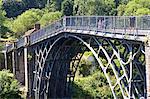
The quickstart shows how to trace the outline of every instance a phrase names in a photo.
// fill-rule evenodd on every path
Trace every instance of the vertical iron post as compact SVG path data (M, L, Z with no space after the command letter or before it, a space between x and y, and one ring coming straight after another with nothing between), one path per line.
M16 56L17 58L16 53L16 43L14 41L13 43L12 46L13 44L12 57L12 62L13 74L16 74L16 64L17 66L16 61Z
M28 94L28 50L27 50L29 42L28 40L30 40L28 38L30 37L28 35L24 37L25 42L23 43L25 43L24 46L25 44L24 49L24 59L25 73L25 89Z
M65 31L66 29L66 18L68 17L64 16L63 19L63 27Z
M147 95L147 99L149 99L150 97L150 41L147 42L149 43L145 44L145 53L146 67L146 85Z
M7 46L5 44L4 56L5 65L5 69L8 69L7 62Z

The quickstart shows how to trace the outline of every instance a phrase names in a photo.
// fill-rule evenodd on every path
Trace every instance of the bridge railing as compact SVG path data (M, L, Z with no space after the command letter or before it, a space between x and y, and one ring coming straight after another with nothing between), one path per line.
M6 49L8 52L12 50L13 50L13 45L11 44L9 44Z
M63 19L61 19L49 25L44 28L43 28L38 31L36 31L36 32L31 34L30 37L30 44L33 44L40 41L41 40L48 38L48 37L53 35L58 31L62 29L63 29L64 25L63 27Z
M67 16L66 19L66 27L72 29L73 29L90 30L106 32L108 31L108 32L113 30L113 31L117 29L124 31L121 33L126 34L127 32L127 30L136 30L136 32L134 32L134 36L135 35L138 34L138 30L150 30L150 16ZM129 34L132 34L133 32L131 33Z
M23 37L19 39L16 43L17 48L19 48L25 45L25 37Z
M150 16L140 16L142 17L137 17L137 28L140 30L150 30Z

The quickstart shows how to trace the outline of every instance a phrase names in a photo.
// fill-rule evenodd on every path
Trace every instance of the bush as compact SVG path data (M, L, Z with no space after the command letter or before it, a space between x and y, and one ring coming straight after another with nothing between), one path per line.
M43 26L45 26L51 23L52 23L57 20L61 18L62 14L61 12L57 11L55 12L53 12L45 13L40 20L40 24Z
M63 15L68 16L73 15L73 5L74 5L72 0L64 0L62 3L62 11Z
M100 71L98 71L93 74L86 77L80 78L76 78L75 81L73 85L73 98L87 98L88 95L88 98L102 98L106 99L109 98L113 98L113 96L110 88L107 81L105 75Z
M20 15L13 21L12 25L8 26L8 28L10 28L14 33L18 33L15 35L19 36L23 35L25 31L26 33L27 30L31 30L29 29L33 28L34 24L38 22L41 18L43 14L43 11L38 9L31 9L29 10L28 10Z
M19 83L15 78L13 74L9 72L11 71L7 70L3 70L1 71L0 72L0 99L20 99L21 98L19 88L20 87Z

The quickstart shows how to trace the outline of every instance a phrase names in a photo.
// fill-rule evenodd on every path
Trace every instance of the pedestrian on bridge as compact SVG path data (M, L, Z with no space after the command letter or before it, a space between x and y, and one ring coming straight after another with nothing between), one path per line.
M130 17L130 30L134 30L135 28L135 22L136 18L137 17L134 16Z

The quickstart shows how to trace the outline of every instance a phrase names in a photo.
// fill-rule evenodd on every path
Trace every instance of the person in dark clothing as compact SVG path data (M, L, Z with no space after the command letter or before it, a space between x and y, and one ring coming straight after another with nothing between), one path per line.
M132 16L134 17L130 17L130 25L131 29L134 29L135 27L135 23L136 17Z

